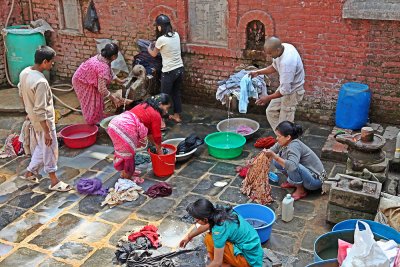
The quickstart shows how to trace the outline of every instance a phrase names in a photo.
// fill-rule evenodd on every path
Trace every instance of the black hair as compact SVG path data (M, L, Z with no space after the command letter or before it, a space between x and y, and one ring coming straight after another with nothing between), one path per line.
M157 39L161 36L171 37L175 34L174 33L169 17L163 14L159 14L161 15L157 16L155 24L156 26L156 37ZM161 31L159 31L157 26L159 26L161 27Z
M112 56L117 55L119 50L119 48L117 44L113 43L107 43L103 49L101 49L101 56L109 60L111 60Z
M148 108L146 107L150 106L156 110L163 116L163 111L160 107L159 108L160 104L165 105L167 105L171 103L171 101L169 95L164 93L160 93L160 94L153 96L147 99L142 103L144 103L146 104L145 108Z
M210 233L214 225L220 225L227 220L236 222L239 224L238 216L234 214L231 206L224 206L218 205L214 206L209 200L202 198L196 201L188 206L186 210L192 218L203 220L207 219L210 226Z
M303 134L303 130L302 126L289 121L284 121L280 123L279 123L276 129L282 135L286 137L290 135L292 140L296 139L302 135Z
M56 56L56 52L51 47L47 46L40 46L35 52L34 59L34 63L37 64L42 64L44 60L50 61L51 60Z

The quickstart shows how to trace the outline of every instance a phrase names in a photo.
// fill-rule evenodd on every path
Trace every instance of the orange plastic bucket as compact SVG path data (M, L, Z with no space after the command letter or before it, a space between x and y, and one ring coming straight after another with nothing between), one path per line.
M174 146L170 144L162 144L162 148L163 147L168 149L173 152L163 155L155 154L150 151L150 149L148 149L148 153L150 154L154 174L158 177L165 177L169 176L173 174L175 169L176 154L177 148Z

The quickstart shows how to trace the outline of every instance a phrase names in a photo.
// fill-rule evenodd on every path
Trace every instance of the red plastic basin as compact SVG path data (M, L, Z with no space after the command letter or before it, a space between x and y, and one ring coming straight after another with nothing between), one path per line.
M61 130L59 134L63 139L66 146L70 148L84 148L92 145L96 142L98 129L97 125L80 124L71 125L66 127Z

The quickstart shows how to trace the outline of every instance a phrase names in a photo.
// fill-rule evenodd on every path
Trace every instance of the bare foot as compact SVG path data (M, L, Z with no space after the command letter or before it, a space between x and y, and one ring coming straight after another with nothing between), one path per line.
M173 114L175 115L171 115L170 114L169 119L174 121L178 123L182 122L182 121L179 114L177 113Z

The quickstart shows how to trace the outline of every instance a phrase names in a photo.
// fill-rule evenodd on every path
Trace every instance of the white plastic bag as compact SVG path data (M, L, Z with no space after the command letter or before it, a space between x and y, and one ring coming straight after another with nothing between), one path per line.
M125 60L121 52L119 50L117 59L111 62L111 67L113 74L113 78L117 75L118 75L120 71L122 71L126 73L129 73L129 70ZM106 44L110 43L114 43L118 44L115 40L107 39L95 39L96 43L97 52L100 53L102 48L104 48Z
M343 262L342 267L389 267L390 265L389 259L387 258L385 254L374 239L374 236L368 224L358 220L354 234L354 244L347 252L347 256ZM362 231L359 230L358 223L361 223L365 226L366 230Z

